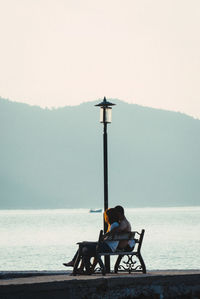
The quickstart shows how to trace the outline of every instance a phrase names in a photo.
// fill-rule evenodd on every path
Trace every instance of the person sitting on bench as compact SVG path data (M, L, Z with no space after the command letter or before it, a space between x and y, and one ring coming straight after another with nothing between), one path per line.
M73 258L70 262L66 263L63 263L64 266L69 267L74 267L75 262L78 255L79 251L77 250ZM107 233L110 229L111 223L110 225L109 220L109 219L107 214L110 209L111 208L107 209L104 213L104 219L106 223L108 228ZM83 263L82 263L79 269L79 272L82 272L84 267ZM95 242L89 242L91 246L91 243L94 245L92 246L97 246L98 242L97 242L93 241ZM93 269L95 268L96 262L95 260L93 264ZM117 218L118 216L117 212L116 214L115 212L116 216Z
M122 206L119 205L115 207L116 212L117 210L119 221L119 226L116 230L116 232L131 232L131 225L130 223L125 216L124 209ZM133 240L129 241L123 240L119 242L118 249L124 249L126 251L131 251L135 245L135 241Z
M112 233L112 231L119 227L119 216L115 208L111 208L106 211L107 218L110 225L109 232L108 232L103 236L105 237L103 242L99 244L99 246L98 250L104 252L115 252L119 244L119 241L112 241L106 240L107 236ZM83 246L82 251L82 258L83 264L86 270L86 274L91 274L92 272L90 266L90 261L91 257L96 257L96 245L98 244L92 243L87 243Z

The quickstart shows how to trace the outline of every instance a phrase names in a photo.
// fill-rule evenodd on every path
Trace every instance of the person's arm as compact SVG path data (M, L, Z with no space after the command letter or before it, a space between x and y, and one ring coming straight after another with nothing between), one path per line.
M114 234L117 230L118 226L119 228L119 223L117 222L113 222L115 223L111 224L110 229L110 231L104 234L104 239L108 236Z
M126 222L122 221L123 222L119 223L119 225L115 227L110 231L107 233L110 234L112 233L113 234L117 232L126 232L127 230L127 226Z

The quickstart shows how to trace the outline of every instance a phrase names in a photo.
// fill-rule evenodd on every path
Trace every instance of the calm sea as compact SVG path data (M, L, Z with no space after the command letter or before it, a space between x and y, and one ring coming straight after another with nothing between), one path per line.
M66 270L62 263L70 260L77 248L76 242L85 240L96 241L98 237L99 231L102 227L102 213L89 213L89 210L83 209L62 209L58 210L0 210L0 270ZM145 235L142 250L142 254L148 270L157 269L200 269L200 207L183 207L179 208L156 208L126 209L126 215L132 225L132 229L140 231L143 227L145 230Z

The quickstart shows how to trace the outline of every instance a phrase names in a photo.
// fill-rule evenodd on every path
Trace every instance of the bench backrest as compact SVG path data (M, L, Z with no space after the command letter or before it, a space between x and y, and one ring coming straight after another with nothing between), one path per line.
M137 252L139 252L141 248L144 235L145 231L143 228L140 233L136 231L128 232L117 232L113 234L108 235L106 238L106 240L111 241L120 241L124 240L128 241L131 240L135 240L136 245L137 249ZM104 239L103 229L102 231L101 229L99 236L99 242L102 242Z

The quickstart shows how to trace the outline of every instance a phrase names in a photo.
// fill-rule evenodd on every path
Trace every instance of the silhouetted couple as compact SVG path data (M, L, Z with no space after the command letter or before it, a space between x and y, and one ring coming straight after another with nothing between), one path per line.
M119 232L127 232L131 231L131 226L129 222L126 218L124 214L124 210L122 206L117 206L114 208L107 209L104 213L104 219L108 226L108 230L104 236L104 241L98 245L98 252L115 252L117 248L120 249L124 249L128 251L132 250L135 244L134 240L128 241L124 240L120 241L110 241L105 239L110 233ZM94 261L92 268L90 262L91 257L96 257L96 252L97 242L85 242L84 246L83 244L81 255L82 255L82 263L79 272L83 272L84 266L87 274L91 274L95 266L95 262ZM62 264L66 266L71 266L73 267L77 257L78 250L72 260L68 263Z

